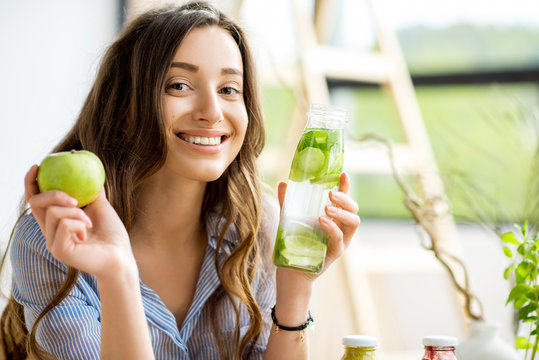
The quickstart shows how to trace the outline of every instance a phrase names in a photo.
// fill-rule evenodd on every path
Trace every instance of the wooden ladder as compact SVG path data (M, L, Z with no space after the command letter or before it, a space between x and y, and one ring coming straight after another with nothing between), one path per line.
M329 18L338 0L315 0L314 16L310 16L305 3L298 0L292 0L300 53L300 78L306 102L299 102L291 125L288 145L279 156L282 160L281 178L285 178L298 140L305 125L308 103L331 103L327 78L373 83L387 88L394 102L406 139L405 143L394 145L394 158L399 171L416 177L425 199L436 199L442 207L447 206L444 188L410 77L395 32L382 21L381 10L376 7L381 2L374 0L367 0L374 26L378 48L377 53L329 46L318 40L327 34ZM417 244L417 249L408 250L410 257L389 264L384 258L389 252L382 251L365 254L365 249L349 252L332 266L317 282L313 299L313 314L317 314L317 328L313 336L311 353L314 359L325 359L334 358L341 353L340 334L368 334L377 337L383 343L384 336L380 329L371 290L368 285L368 273L379 263L387 264L383 271L396 274L406 270L413 261L417 271L436 273L454 298L455 311L459 316L460 327L464 330L465 316L461 309L462 300L453 290L453 285L439 263ZM345 170L350 173L380 173L391 174L390 161L384 146L346 139L345 148ZM441 211L434 221L434 229L443 248L457 256L461 254L455 223L449 211ZM409 357L404 352L395 352L393 357L403 360ZM421 339L417 339L416 349L422 348ZM416 353L410 352L409 358L417 358ZM385 359L393 358L388 353Z

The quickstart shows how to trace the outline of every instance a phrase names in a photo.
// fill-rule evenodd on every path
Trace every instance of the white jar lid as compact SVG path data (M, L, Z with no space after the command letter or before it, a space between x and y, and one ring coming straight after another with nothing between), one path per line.
M423 345L426 346L456 346L458 342L457 338L448 336L425 336L423 339Z
M349 336L344 336L342 340L342 344L345 346L360 347L372 347L377 346L377 340L375 337L359 335L347 335Z

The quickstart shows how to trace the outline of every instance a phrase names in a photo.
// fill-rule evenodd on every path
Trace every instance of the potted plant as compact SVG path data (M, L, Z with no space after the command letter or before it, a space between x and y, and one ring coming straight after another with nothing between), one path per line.
M525 359L529 359L534 360L539 347L539 337L537 333L539 326L539 315L538 311L539 303L539 234L529 230L527 221L523 226L518 228L517 232L506 232L501 237L502 241L507 245L503 248L505 256L511 259L511 264L504 270L504 278L512 281L513 286L508 296L507 304L512 302L515 310L518 311L518 320L521 325L529 324L529 327L524 326L520 327L525 335L518 336L515 341L515 347L518 349L525 349Z

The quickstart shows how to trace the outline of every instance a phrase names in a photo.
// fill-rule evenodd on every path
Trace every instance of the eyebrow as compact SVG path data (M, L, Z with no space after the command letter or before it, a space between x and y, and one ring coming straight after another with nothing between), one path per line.
M191 72L197 72L199 69L199 67L193 64L184 62L173 62L170 67L175 67L184 69ZM233 67L229 67L221 69L221 75L229 75L227 74L243 76L243 72L238 69Z
M243 75L242 71L241 71L236 68L224 68L221 70L221 74L224 75L229 74L243 76Z
M199 67L195 65L189 63L181 62L173 62L171 65L171 67L176 67L184 69L191 72L197 72L199 69Z

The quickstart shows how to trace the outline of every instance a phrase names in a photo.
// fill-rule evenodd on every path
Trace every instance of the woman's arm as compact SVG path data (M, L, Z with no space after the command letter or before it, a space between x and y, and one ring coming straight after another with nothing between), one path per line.
M101 323L101 359L153 359L154 357L146 319L143 307L136 264L127 266L110 276L98 278L98 288L101 299L102 318Z
M286 326L298 326L303 324L307 321L312 289L313 281L302 273L291 270L283 269L278 268L276 272L276 293L275 316L279 323ZM276 331L276 326L272 325L270 336L268 342L264 359L277 359L281 360L288 359L308 359L308 331L303 331L304 336L303 340L299 331L288 331L280 330Z
M337 259L343 255L360 223L358 215L358 206L348 195L350 187L350 181L347 173L342 173L340 180L339 192L330 192L330 199L336 206L326 206L326 213L330 219L323 217L319 218L320 225L329 235L328 247L323 272ZM279 324L291 327L302 325L307 321L313 283L320 274L315 275L279 268L276 273L276 293L275 316ZM308 331L303 331L304 337L303 341L299 331L277 331L273 324L264 359L308 359ZM282 183L278 187L279 201L282 207L286 185Z
M63 263L95 276L97 280L101 303L101 359L150 359L154 357L151 341L143 307L136 263L132 253L127 232L122 222L106 198L103 190L97 199L83 210L76 207L76 201L61 191L48 191L40 194L36 179L38 166L33 166L25 177L25 191L26 199L30 204L33 214L46 240L46 248L54 258Z

